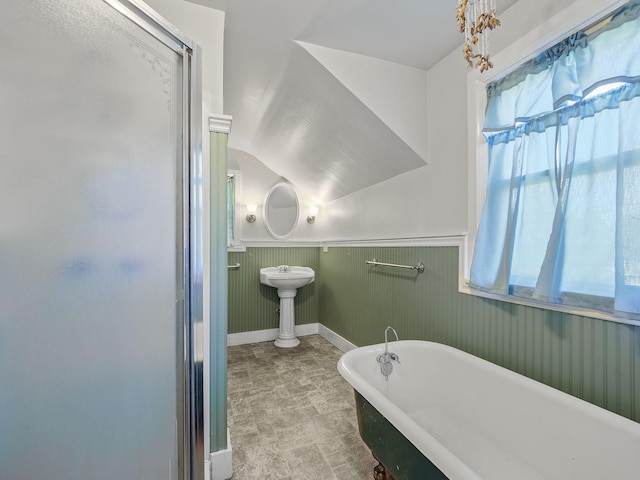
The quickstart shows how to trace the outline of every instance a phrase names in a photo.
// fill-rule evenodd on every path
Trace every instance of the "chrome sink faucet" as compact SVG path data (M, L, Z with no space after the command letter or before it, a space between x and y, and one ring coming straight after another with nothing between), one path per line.
M388 340L387 335L389 330L391 330L395 336L396 341L399 340L397 332L389 325L385 330L385 351L377 356L377 361L380 365L381 372L385 377L385 382L393 370L392 360L400 363L399 355L388 351Z

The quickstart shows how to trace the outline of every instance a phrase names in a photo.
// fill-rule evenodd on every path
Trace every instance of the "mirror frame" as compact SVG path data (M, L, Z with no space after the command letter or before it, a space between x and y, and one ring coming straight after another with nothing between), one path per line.
M263 207L263 214L264 224L269 234L275 239L282 240L290 237L296 229L300 215L300 206L298 196L292 185L286 182L279 182L272 187L266 195ZM280 234L274 231L271 225L270 225L268 212L269 208L269 201L272 194L280 188L285 188L291 192L295 200L296 217L290 230L284 234Z

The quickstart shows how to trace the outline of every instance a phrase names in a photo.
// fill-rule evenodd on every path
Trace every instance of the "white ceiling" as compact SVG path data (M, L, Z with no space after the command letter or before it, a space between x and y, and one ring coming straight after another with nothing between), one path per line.
M409 171L426 165L425 151L390 126L377 109L339 80L337 75L309 52L306 43L395 63L400 73L426 71L462 44L455 17L456 0L190 0L195 3L225 11L224 113L234 116L229 142L231 158L238 151L254 156L280 176L285 177L306 195L321 204ZM496 0L498 14L517 0Z

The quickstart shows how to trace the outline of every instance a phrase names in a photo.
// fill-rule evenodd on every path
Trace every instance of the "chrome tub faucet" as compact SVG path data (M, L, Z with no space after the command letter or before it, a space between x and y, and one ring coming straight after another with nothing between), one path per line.
M377 356L377 361L380 365L381 372L385 377L385 381L388 380L388 376L392 373L393 369L392 361L400 362L399 356L396 353L388 351L388 340L387 336L390 329L395 336L396 341L400 340L397 333L390 325L385 330L385 351Z

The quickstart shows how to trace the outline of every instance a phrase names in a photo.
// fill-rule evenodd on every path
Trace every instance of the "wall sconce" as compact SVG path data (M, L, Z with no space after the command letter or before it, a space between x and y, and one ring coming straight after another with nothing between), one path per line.
M313 206L309 208L309 216L307 217L307 221L309 224L313 224L315 222L315 218L318 213L319 209L318 207Z
M250 223L254 223L256 219L256 217L257 205L249 204L248 203L247 207L248 214L246 216L246 220Z

